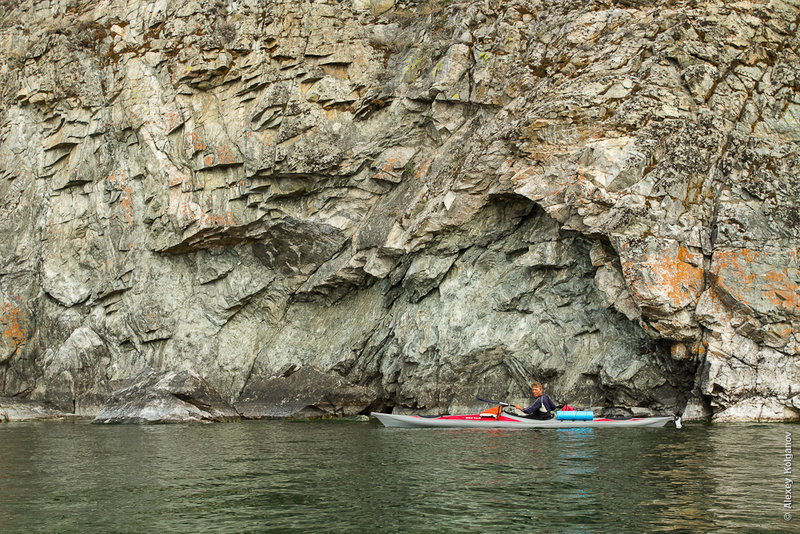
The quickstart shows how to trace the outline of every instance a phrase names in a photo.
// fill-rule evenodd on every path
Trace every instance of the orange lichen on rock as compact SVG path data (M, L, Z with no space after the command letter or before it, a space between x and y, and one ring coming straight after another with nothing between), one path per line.
M672 360L685 360L691 357L692 354L687 346L683 343L673 343L670 349Z
M183 120L180 114L176 112L169 112L164 115L165 125L165 130L167 133L171 132L181 124L183 124Z
M236 159L233 154L231 147L227 145L222 145L217 148L218 156L218 163L224 165L232 164L236 163Z
M133 210L132 191L131 187L127 186L123 191L120 202L120 205L124 216L129 225L133 225Z
M20 325L20 312L19 308L8 303L4 303L0 317L0 328L2 328L3 344L13 352L26 342L26 329Z
M186 185L191 186L191 178L187 175L180 172L176 170L170 170L168 174L168 182L170 187L181 185Z
M415 176L418 179L422 179L428 172L431 166L432 162L431 160L427 160L420 168L417 172Z
M719 288L739 302L751 308L763 311L770 307L792 315L800 315L800 270L792 267L776 267L775 263L785 265L790 262L776 261L767 253L746 249L716 250L713 260L713 271ZM796 260L796 252L791 252L792 258Z
M134 212L132 196L132 189L127 183L127 171L118 169L111 173L108 178L113 188L120 191L120 206L123 216L130 226L134 224Z
M399 158L386 157L385 162L378 167L375 177L377 179L395 182L399 181L396 170L401 167Z
M680 246L677 257L673 257L667 254L656 256L650 264L656 283L664 290L675 308L680 308L696 301L704 286L704 270L689 263L691 256L685 248Z
M206 149L206 146L203 141L202 135L196 132L189 132L186 138L188 143L194 151L201 151Z
M235 223L231 212L227 211L224 215L206 213L201 216L201 225L204 227L224 227L233 226Z
M629 247L624 243L621 257L623 273L628 281L635 299L642 304L661 307L665 306L675 309L681 309L696 302L705 286L704 270L692 264L692 254L683 246L655 244L656 250L649 250L642 254L625 254Z

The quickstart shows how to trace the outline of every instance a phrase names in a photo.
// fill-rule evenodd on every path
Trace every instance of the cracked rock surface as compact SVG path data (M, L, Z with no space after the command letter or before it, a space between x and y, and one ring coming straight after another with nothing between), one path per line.
M154 0L27 0L0 4L0 396L38 401L66 412L95 417L125 381L144 373L188 373L249 417L358 413L371 410L436 413L476 409L475 395L525 403L531 380L540 380L556 400L610 414L674 413L717 420L792 420L800 417L800 173L800 3L795 0L713 1L577 0L298 0Z

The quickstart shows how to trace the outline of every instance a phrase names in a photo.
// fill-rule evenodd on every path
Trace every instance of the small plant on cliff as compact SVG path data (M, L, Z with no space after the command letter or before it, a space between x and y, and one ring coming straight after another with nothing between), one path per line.
M404 168L402 174L402 180L406 180L414 176L415 172L415 169L413 163L409 162Z
M235 40L237 36L237 31L235 26L227 20L220 20L215 26L216 33L223 45L227 47L231 45Z

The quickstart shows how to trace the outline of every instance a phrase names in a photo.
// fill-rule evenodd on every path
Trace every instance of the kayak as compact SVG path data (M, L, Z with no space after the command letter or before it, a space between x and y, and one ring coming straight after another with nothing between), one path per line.
M616 418L593 418L589 420L567 420L555 418L544 420L529 419L504 413L499 415L486 413L465 415L444 415L440 416L400 415L374 412L370 414L375 417L386 427L399 428L512 428L526 429L541 428L557 429L562 428L618 428L641 427L663 427L673 421L676 427L680 428L680 418L671 416Z

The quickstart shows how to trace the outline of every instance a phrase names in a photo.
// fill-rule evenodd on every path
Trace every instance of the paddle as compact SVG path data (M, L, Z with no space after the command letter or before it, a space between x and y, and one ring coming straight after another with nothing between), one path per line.
M511 406L516 408L516 405L511 404L500 401L491 400L482 398L480 397L476 397L477 400L484 402L501 405L501 406L505 407L507 406ZM559 410L563 409L565 405L561 405L561 407L556 406L556 409ZM570 407L570 409L574 409L572 408Z
M487 399L482 398L476 396L476 399L480 401L499 405L504 408L507 407L512 407L524 413L524 412L521 408L514 404L510 404L502 401L498 401Z
M476 396L476 399L480 401L498 405L502 407L502 408L509 407L513 407L518 410L523 411L517 405L511 404L501 401L486 399L479 397Z
M510 404L505 402L486 399L480 397L476 397L477 400L493 404L497 404L504 407L509 406L513 406Z

